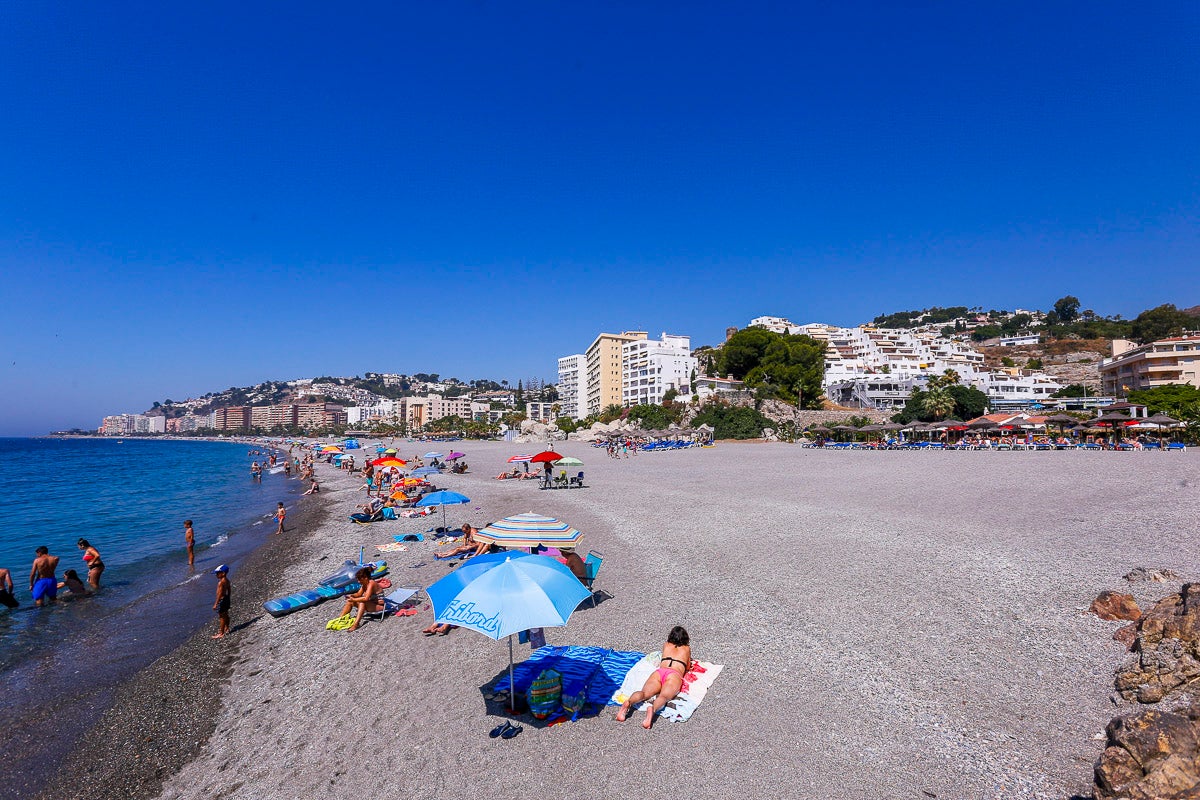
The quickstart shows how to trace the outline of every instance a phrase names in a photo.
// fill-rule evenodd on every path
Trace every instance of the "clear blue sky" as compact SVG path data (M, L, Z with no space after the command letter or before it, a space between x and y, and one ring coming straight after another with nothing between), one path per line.
M1 326L0 435L97 424L102 415L261 380L381 370L492 378L554 377L554 358L584 348L598 330L641 329L689 334L700 345L762 313L852 325L886 312L935 304L1046 308L1068 292L1099 313L1131 315L1159 303L1200 304L1200 6L1195 3L765 3L415 3L411 4L11 3L0 5L0 261L5 311Z

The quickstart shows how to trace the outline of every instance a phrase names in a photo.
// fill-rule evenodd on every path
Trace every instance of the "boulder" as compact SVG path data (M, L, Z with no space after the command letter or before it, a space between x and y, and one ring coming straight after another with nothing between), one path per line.
M1106 747L1094 770L1094 797L1099 800L1192 800L1200 797L1200 709L1189 708L1178 712L1155 709L1146 709L1127 716L1114 718L1108 725Z
M1200 677L1200 584L1187 583L1183 585L1180 593L1166 597L1145 613L1137 623L1137 631L1132 650L1134 655L1117 669L1115 687L1123 698L1144 703L1158 702L1174 690Z
M1130 582L1142 582L1149 581L1163 583L1169 582L1177 580L1182 580L1182 576L1168 569L1153 569L1145 567L1138 567L1123 576L1123 579Z
M1101 592L1092 603L1089 610L1104 620L1122 620L1137 621L1141 616L1141 612L1134 598L1130 595L1105 590Z

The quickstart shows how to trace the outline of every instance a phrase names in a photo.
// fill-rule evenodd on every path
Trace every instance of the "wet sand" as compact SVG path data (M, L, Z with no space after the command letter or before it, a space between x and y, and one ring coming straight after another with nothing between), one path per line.
M540 491L534 482L493 481L507 457L530 446L461 442L473 474L439 478L439 486L468 494L473 503L448 509L450 524L484 522L527 510L559 516L587 533L584 546L607 556L597 586L607 593L595 609L581 607L566 628L546 630L549 643L655 650L675 623L690 629L695 657L727 665L706 700L686 724L616 724L613 712L500 741L486 736L503 712L480 691L506 669L507 648L468 630L426 640L420 634L432 612L368 623L355 633L326 632L324 625L338 610L329 603L276 620L264 615L222 647L190 643L210 657L207 681L224 689L209 738L198 728L163 746L180 750L161 767L162 798L439 797L613 796L739 798L754 794L803 798L955 797L1062 798L1088 791L1104 725L1113 715L1112 672L1125 653L1110 637L1116 626L1084 613L1100 589L1130 590L1143 606L1178 586L1127 584L1119 577L1136 566L1167 568L1196 579L1199 464L1195 453L834 453L777 444L734 444L613 461L580 443L558 443L558 451L584 459L588 489ZM291 550L256 573L273 596L310 585L359 549L432 525L435 518L354 526L345 517L362 496L360 481L322 466L324 521L280 546ZM394 585L430 584L449 569L431 560L432 544L388 554ZM135 725L110 727L128 762L145 759ZM235 626L254 614L246 588L236 578ZM150 796L148 779L137 793L77 796ZM174 709L187 695L158 703Z

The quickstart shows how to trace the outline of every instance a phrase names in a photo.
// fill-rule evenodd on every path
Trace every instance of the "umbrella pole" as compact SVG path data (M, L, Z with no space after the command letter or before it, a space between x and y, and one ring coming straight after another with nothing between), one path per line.
M515 715L516 714L515 701L515 685L513 675L514 670L513 663L513 651L512 634L508 638L508 645L510 661L509 666L510 689L509 693L510 705L510 712Z

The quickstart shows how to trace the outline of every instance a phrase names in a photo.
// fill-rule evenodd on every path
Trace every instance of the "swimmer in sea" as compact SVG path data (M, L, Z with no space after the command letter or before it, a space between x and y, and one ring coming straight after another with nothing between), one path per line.
M86 596L92 594L80 579L76 571L72 569L68 569L64 571L64 580L57 584L57 589L67 589L71 594L71 596Z
M40 546L35 550L36 556L33 562L30 575L30 588L36 606L41 607L54 602L57 594L57 582L55 575L59 561L59 557L49 555L48 547Z

